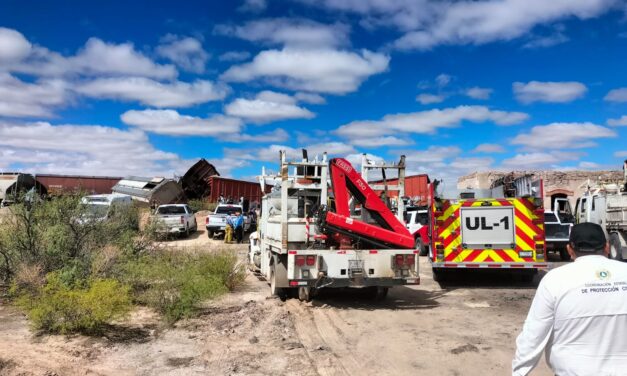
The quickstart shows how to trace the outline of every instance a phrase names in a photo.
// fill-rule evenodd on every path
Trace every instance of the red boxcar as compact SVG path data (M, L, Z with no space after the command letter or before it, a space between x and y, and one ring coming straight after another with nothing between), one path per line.
M255 202L260 202L263 194L259 182L253 182L226 178L218 176L213 176L209 178L210 190L209 202L217 202L221 196L226 199L231 199L237 202L241 196L247 199L252 203ZM270 192L271 187L269 185L266 189L266 193Z
M409 197L414 200L415 204L422 206L427 205L427 202L429 191L428 185L430 181L428 175L424 174L405 176L405 196ZM387 182L390 185L394 185L398 184L398 180L394 178L395 179L388 179ZM393 191L388 191L388 197L396 197L399 192ZM383 184L383 180L379 180L368 182L371 184ZM381 191L377 191L377 193L381 193Z
M46 187L49 195L55 195L70 192L84 191L85 193L92 194L107 194L111 193L112 187L122 179L121 177L95 176L62 175L46 174L37 174L35 176L38 181Z

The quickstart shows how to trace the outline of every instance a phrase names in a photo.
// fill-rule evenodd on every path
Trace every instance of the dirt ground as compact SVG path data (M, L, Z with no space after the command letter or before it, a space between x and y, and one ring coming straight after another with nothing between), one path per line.
M200 317L180 322L173 328L164 327L156 315L146 309L138 309L128 319L109 328L103 337L37 335L30 331L25 317L12 307L0 304L0 375L274 375L501 375L510 372L516 337L520 330L541 274L530 287L513 278L491 274L455 276L444 287L434 282L426 259L421 258L421 286L393 288L384 302L373 302L358 291L344 290L325 293L309 304L294 299L284 302L270 297L267 283L250 274L243 288L206 305ZM169 241L183 247L219 247L223 242L208 239L199 220L199 232L188 239ZM533 375L551 375L543 359ZM231 245L232 251L245 255L247 245Z

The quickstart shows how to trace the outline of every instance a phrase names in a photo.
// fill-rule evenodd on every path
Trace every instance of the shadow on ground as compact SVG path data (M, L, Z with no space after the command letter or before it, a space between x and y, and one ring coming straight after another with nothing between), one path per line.
M312 303L314 307L327 305L335 308L342 309L379 310L404 310L431 309L439 306L438 299L447 293L446 291L429 291L412 289L405 286L397 286L390 289L387 298L378 301L373 298L371 291L366 288L348 288L326 289L320 290Z

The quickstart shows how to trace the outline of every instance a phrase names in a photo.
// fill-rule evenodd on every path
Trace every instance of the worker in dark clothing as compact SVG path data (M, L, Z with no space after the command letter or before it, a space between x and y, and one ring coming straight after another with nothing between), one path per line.
M236 212L234 217L232 219L232 225L234 230L235 236L235 238L238 244L242 244L243 235L243 231L244 219L240 212Z

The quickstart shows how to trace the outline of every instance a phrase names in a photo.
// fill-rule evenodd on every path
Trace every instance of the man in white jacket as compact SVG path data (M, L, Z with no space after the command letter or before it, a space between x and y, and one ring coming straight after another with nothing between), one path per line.
M512 375L527 375L536 366L544 350L547 362L555 374L560 376L577 375L627 375L627 264L608 259L609 247L603 230L598 224L584 223L573 226L567 248L574 262L550 271L540 283L521 332L516 341L517 347L512 366Z

